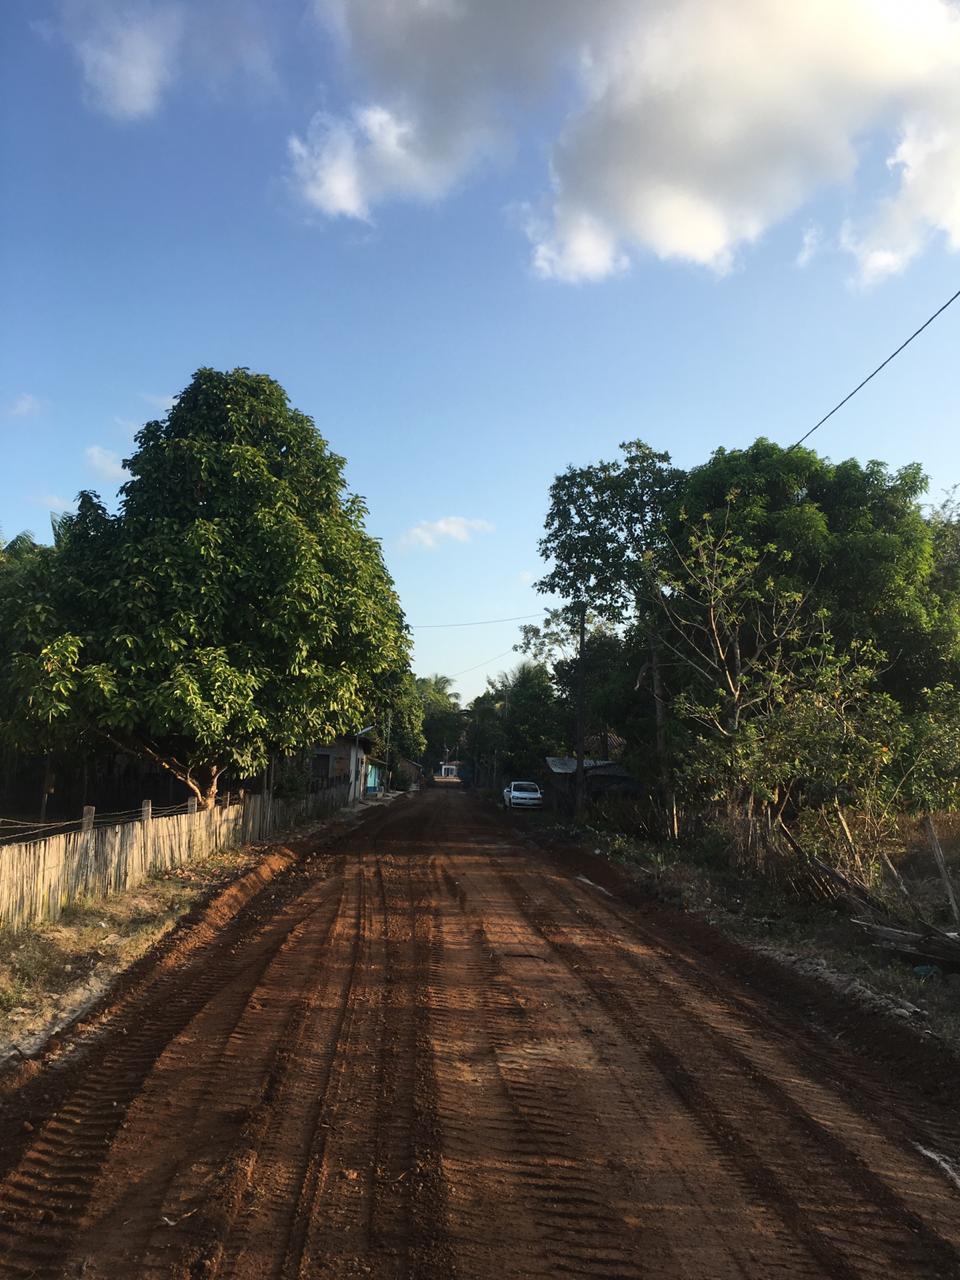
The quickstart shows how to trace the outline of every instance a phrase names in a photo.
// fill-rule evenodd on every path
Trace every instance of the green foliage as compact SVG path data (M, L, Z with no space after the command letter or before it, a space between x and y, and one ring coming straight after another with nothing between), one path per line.
M385 749L389 757L388 765L392 768L400 757L418 761L423 754L426 744L424 729L424 709L419 693L416 679L408 669L396 671L380 682L379 704L380 710L376 717L386 730Z
M774 545L784 560L777 579L808 597L812 607L827 610L831 631L841 646L870 639L889 656L882 683L899 700L908 702L923 688L948 677L960 658L960 598L957 579L937 570L937 542L945 559L952 522L947 508L938 522L930 522L918 504L927 482L917 464L892 472L879 461L862 464L852 459L834 465L808 449L785 449L762 438L745 450L717 450L707 462L691 471L669 522L672 537L682 537L683 515L695 522L706 514L716 519L728 516L732 529L754 549Z
M432 773L439 763L456 758L461 741L462 727L462 713L459 703L459 696L453 691L451 678L438 674L416 678L415 684L422 710L422 732L425 743L423 758L427 772Z
M630 758L658 778L664 814L676 803L708 824L722 815L728 836L752 842L785 815L792 820L814 813L826 843L841 841L854 853L856 821L880 851L899 813L960 804L960 696L954 688L960 655L960 518L954 494L930 515L919 505L926 481L917 465L892 472L879 461L832 463L808 449L785 449L762 438L745 450L720 450L685 475L641 441L625 446L620 460L566 470L553 483L541 552L553 564L539 585L564 598L543 627L526 629L524 647L550 661L562 704L569 705L578 669L571 634L582 607L591 619L584 659L588 722L621 726Z
M287 752L356 728L389 687L401 702L409 645L402 613L377 543L364 530L365 505L344 490L343 459L330 452L309 418L293 409L276 381L241 369L226 374L202 368L163 421L149 421L138 434L118 515L109 514L94 494L81 494L76 514L61 519L55 547L31 564L22 600L0 600L11 657L7 686L13 736L24 745L40 742L56 731L92 733L162 764L209 802L224 767L247 777L261 769L271 751Z
M569 469L556 478L550 489L550 503L540 546L541 555L554 563L537 588L557 594L576 605L583 604L611 622L623 622L632 609L642 611L656 585L658 558L665 546L664 531L667 513L677 501L686 479L684 472L670 466L669 454L654 451L640 440L622 444L623 460Z
M489 680L487 691L472 702L466 713L465 748L478 780L484 779L494 786L499 778L541 778L545 771L545 756L561 754L563 743L562 713L548 669L542 662L523 661L511 672Z
M495 683L493 691L502 698L502 717L503 739L502 770L514 777L543 777L545 756L559 753L562 738L557 701L548 670L543 664L522 661L508 677L501 676Z
M910 759L904 771L903 792L911 808L916 812L954 810L960 807L960 691L951 684L944 683L931 690L924 690L921 703L911 721Z

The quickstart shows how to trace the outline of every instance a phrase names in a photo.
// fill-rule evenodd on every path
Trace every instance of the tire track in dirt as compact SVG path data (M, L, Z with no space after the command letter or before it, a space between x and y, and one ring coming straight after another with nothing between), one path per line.
M564 899L581 919L587 915L604 929L614 922L610 935L626 960L640 973L645 973L651 954L660 966L678 977L673 989L696 994L705 1017L713 1007L718 1011L718 1022L742 1022L750 1031L754 1046L780 1046L795 1079L798 1064L810 1080L826 1079L859 1117L881 1128L901 1146L918 1141L945 1153L952 1164L960 1163L960 1130L955 1119L950 1123L914 1096L896 1095L862 1054L852 1054L846 1047L841 1034L827 1039L810 1033L810 1027L787 1016L796 1011L787 1006L784 1013L751 991L735 970L733 983L704 945L670 930L649 906L643 913L601 890L602 897L581 888L582 884L595 891L601 887L578 877L575 882L564 881L575 896ZM635 947L623 947L622 932L645 943L649 954L640 958Z
M523 869L513 875L497 858L492 861L518 907L572 972L576 972L628 1038L648 1053L693 1118L724 1148L756 1195L763 1198L830 1277L885 1276L892 1267L910 1275L960 1276L960 1255L957 1251L957 1201L917 1158L893 1160L889 1144L885 1144L886 1161L901 1173L904 1186L920 1182L918 1197L926 1202L927 1216L919 1216L848 1144L843 1109L819 1090L819 1116L807 1111L782 1084L701 1016L692 1013L674 987L645 966L640 987L636 965L623 963L622 947L609 927L590 925L590 911L571 901L574 891L554 878L533 878ZM928 1220L931 1212L951 1238L945 1239ZM789 1077L790 1064L780 1064Z
M587 936L612 948L638 977L655 988L657 1004L668 1003L677 1016L706 1031L708 1045L721 1058L725 1058L741 1078L753 1082L774 1105L791 1114L810 1139L821 1144L861 1190L867 1190L888 1219L898 1217L913 1236L931 1235L956 1250L960 1247L960 1220L954 1195L943 1196L943 1180L914 1151L900 1111L891 1116L891 1095L879 1116L870 1100L837 1089L837 1076L842 1074L836 1053L830 1060L825 1083L809 1073L807 1062L813 1059L823 1072L823 1055L814 1056L808 1039L794 1033L785 1037L772 1018L761 1018L757 1009L725 992L713 992L703 971L667 949L653 935L634 924L632 939L611 923L623 919L615 904L597 903L572 882L554 879L548 887L568 912L588 927ZM892 1142L913 1167L912 1176L901 1179L898 1194L873 1171L886 1165Z
M22 1157L0 1182L0 1276L78 1276L94 1280L289 1280L363 1275L381 1280L539 1280L562 1275L608 1280L707 1278L711 1280L877 1280L895 1267L902 1279L960 1276L960 1196L914 1149L904 1112L888 1127L875 1116L879 1094L863 1107L830 1076L828 1049L809 1047L805 1032L733 984L729 996L691 957L518 846L467 797L442 792L402 802L344 836L335 860L303 867L283 891L263 895L187 963L146 982L142 1001L127 1000L77 1088L30 1138Z
M361 867L346 874L346 890L331 932L327 955L298 1040L289 1046L255 1131L249 1134L243 1169L244 1181L239 1203L221 1220L211 1222L208 1229L216 1252L208 1259L208 1273L237 1279L259 1277L277 1280L299 1255L303 1236L302 1214L297 1218L303 1186L311 1182L323 1157L323 1145L330 1121L324 1118L324 1110L347 1015L360 954L365 888Z
M378 838L356 854L355 903L337 925L347 960L328 956L327 965L343 970L335 1002L322 998L302 1044L302 1053L315 1056L322 1044L322 1067L311 1072L308 1085L315 1104L304 1114L305 1083L299 1060L290 1062L263 1147L252 1153L247 1172L249 1205L218 1233L227 1241L206 1274L242 1278L356 1274L393 1276L410 1273L413 1253L420 1251L418 1275L430 1275L430 1260L439 1250L434 1195L427 1198L427 1211L419 1210L419 1230L413 1228L421 1182L418 1143L417 1089L421 1065L418 1043L420 1024L419 971L427 939L420 937L417 879L408 860L383 852ZM331 1003L338 1004L335 1018L329 1018Z
M101 1169L157 1061L172 1042L185 1035L196 1018L209 1038L204 1050L217 1058L263 975L289 935L313 909L313 903L299 903L260 924L255 911L245 911L199 964L190 965L185 973L169 973L152 993L149 1013L119 1029L105 1055L93 1064L67 1103L41 1127L16 1168L7 1175L0 1187L0 1248L7 1273L41 1277L60 1274L64 1255L81 1221ZM195 1091L202 1081L181 1070L180 1085L189 1092ZM255 924L252 938L242 940L242 928Z
M337 858L299 864L291 859L288 875L264 889L217 933L204 918L197 928L206 945L194 946L189 936L180 943L186 959L178 965L176 952L160 957L155 972L146 974L140 988L122 996L114 1011L107 1011L101 1029L102 1053L88 1052L88 1065L76 1086L31 1137L20 1159L0 1182L0 1275L55 1276L91 1266L89 1257L70 1258L74 1237L85 1227L96 1233L97 1218L131 1201L131 1214L115 1219L122 1229L124 1260L135 1254L154 1230L168 1226L156 1213L159 1190L171 1180L171 1167L195 1158L189 1139L194 1113L201 1104L230 1038L240 1024L271 965L318 907L337 893L337 878L327 875ZM167 1114L159 1132L153 1108L143 1105L152 1081L165 1076L169 1086L157 1094ZM244 1109L238 1105L225 1130L234 1138L242 1128ZM295 996L288 988L281 997L280 1034ZM143 1150L152 1152L149 1166L144 1170ZM238 1089L237 1079L231 1079L227 1089Z
M617 1206L625 1192L612 1162L585 1155L582 1128L591 1124L585 1100L573 1083L566 1047L555 1026L547 1035L539 1017L511 982L459 882L445 865L437 878L449 899L440 909L446 944L444 971L438 974L436 999L444 1014L439 1041L444 1067L439 1079L451 1187L457 1188L457 1208L451 1211L451 1229L470 1261L460 1261L464 1274L556 1275L572 1268L580 1275L639 1276L631 1235ZM495 1239L489 1233L490 1213L498 1219Z
M679 1114L661 1077L604 1016L594 1000L584 1001L582 980L557 963L535 928L510 910L511 900L491 873L486 854L456 863L457 887L462 909L489 928L488 945L511 970L520 966L516 989L534 993L522 998L532 1012L535 1036L561 1050L553 1068L566 1096L557 1100L556 1112L576 1134L576 1158L590 1187L604 1189L607 1208L605 1233L632 1257L625 1270L613 1265L612 1274L655 1274L659 1277L767 1275L758 1262L796 1278L823 1275L772 1215L760 1211L740 1186L735 1168L688 1117ZM576 1193L544 1180L539 1193L576 1223L579 1201ZM574 1252L576 1274L603 1274L607 1259L601 1249L596 1259ZM598 1177L590 1162L600 1155L625 1180L618 1196L608 1177ZM555 1274L570 1265L571 1257L562 1246L544 1274ZM537 982L529 971L539 968L542 976Z
M204 1253L205 1205L214 1194L220 1207L229 1202L233 1170L248 1131L256 1126L258 1110L310 1005L311 989L321 965L344 890L341 876L338 885L308 896L314 908L291 930L260 975L226 1039L218 1025L222 1002L206 1007L158 1059L111 1149L109 1177L102 1178L77 1233L72 1254L90 1280L112 1277L136 1262L143 1277L188 1271ZM209 1048L222 1046L197 1064L197 1044ZM151 1151L150 1165L144 1177L142 1151Z

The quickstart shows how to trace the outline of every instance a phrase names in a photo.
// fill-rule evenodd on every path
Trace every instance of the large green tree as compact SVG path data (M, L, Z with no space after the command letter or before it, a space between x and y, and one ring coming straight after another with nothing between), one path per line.
M271 751L290 751L359 727L370 712L410 695L400 678L408 665L408 632L377 542L364 529L364 502L344 489L343 459L331 452L310 418L291 407L283 389L271 378L240 369L228 373L201 368L164 420L149 421L138 434L117 514L110 514L94 494L81 494L76 514L62 521L56 551L28 567L21 602L5 601L3 622L10 659L7 692L13 736L32 743L63 729L92 734L124 750L149 758L183 781L206 807L213 802L224 769L249 777L262 768Z
M745 450L720 450L686 474L641 442L624 445L621 459L566 470L553 483L541 551L552 563L540 585L568 602L556 615L568 623L585 606L613 625L636 681L632 700L637 718L628 730L634 760L643 741L654 741L667 817L676 785L693 805L698 797L724 801L729 812L784 811L784 804L832 803L881 790L891 772L892 743L913 714L930 705L923 690L955 682L960 653L960 523L953 497L930 515L920 505L926 481L916 465L892 471L877 461L833 463L808 449L786 449L761 438ZM876 728L876 751L853 769L844 741L868 744ZM577 663L558 661L554 681L570 687ZM533 631L525 639L534 653L542 637Z
M956 546L953 514L948 505L931 521L920 506L927 479L915 463L892 472L878 460L862 464L852 458L836 464L808 449L787 449L761 438L744 450L717 450L708 461L690 471L669 523L673 538L682 541L686 536L685 518L696 522L706 514L726 520L730 529L752 547L776 546L782 561L777 580L808 596L813 606L828 610L831 631L841 646L871 639L888 657L883 683L901 702L913 704L921 689L953 677L960 655L960 584L950 550Z
M464 745L476 779L496 787L497 779L539 778L545 774L545 757L564 752L563 712L547 666L541 661L524 660L510 672L502 672L497 678L488 678L488 689L472 701L464 715Z
M559 754L563 746L563 735L561 709L547 668L542 662L521 661L514 670L491 682L491 688L500 711L502 730L501 772L512 779L527 777L538 778L544 774L546 756Z
M463 717L458 694L454 691L452 678L439 674L416 678L416 687L422 709L422 730L425 741L423 759L427 772L433 772L439 764L457 756L463 727Z
M671 465L669 454L655 451L641 440L621 444L621 459L568 469L556 478L550 489L550 500L540 552L551 565L537 588L558 594L569 602L566 611L570 624L576 612L591 610L611 625L630 628L633 655L644 655L635 668L638 685L644 685L653 715L656 763L665 834L676 836L676 814L669 735L669 692L665 679L661 635L664 623L660 606L664 565L670 551L667 523L669 513L678 506L687 475Z

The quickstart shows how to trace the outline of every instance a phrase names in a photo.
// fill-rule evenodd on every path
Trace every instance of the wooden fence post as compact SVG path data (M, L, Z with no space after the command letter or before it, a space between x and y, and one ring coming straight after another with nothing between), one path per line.
M186 801L186 811L191 820L188 824L188 838L187 842L188 854L188 859L192 859L197 856L200 837L198 829L198 803L196 795L191 795Z
M141 833L142 849L142 865L145 875L151 867L152 845L152 800L147 799L142 802L142 829Z
M95 806L85 804L82 809L81 826L81 837L78 845L77 854L70 878L72 900L84 893L94 893L97 882L96 851L94 827Z

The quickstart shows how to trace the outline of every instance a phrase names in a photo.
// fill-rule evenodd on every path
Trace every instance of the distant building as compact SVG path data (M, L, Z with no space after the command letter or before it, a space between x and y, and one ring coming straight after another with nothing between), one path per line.
M461 762L457 761L446 761L439 764L437 771L433 775L433 781L445 785L460 785L461 781L460 772Z
M394 776L396 781L403 780L410 789L418 789L422 782L423 774L423 767L418 763L402 757L397 762Z
M368 754L373 748L373 740L367 737L343 735L329 743L316 746L313 752L313 763L314 777L321 780L327 779L332 783L348 781L350 786L348 798L351 803L382 791L385 780L385 765ZM374 770L372 786L370 774L371 766Z
M618 762L622 760L627 745L625 739L611 730L607 729L593 735L586 737L584 743L585 753L603 760L611 762Z
M593 801L611 792L641 793L644 789L625 766L611 759L595 758L584 758L584 785L587 799ZM573 804L577 761L574 756L546 758L552 796L557 807L566 807Z

